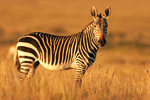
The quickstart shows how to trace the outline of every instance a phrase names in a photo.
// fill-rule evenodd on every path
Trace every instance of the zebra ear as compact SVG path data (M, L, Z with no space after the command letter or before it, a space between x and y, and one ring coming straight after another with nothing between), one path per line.
M96 19L98 14L98 13L97 9L93 6L91 9L91 14L93 17L93 19Z
M109 7L108 6L105 10L103 17L107 19L108 19L111 14L111 8Z

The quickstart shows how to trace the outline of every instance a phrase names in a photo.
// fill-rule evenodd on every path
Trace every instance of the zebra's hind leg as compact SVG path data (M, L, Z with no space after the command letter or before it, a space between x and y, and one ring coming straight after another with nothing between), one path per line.
M33 63L29 61L25 61L21 62L21 65L18 77L20 82L23 82L24 80L27 76L30 70L33 66Z
M29 79L30 80L33 76L35 73L35 71L39 64L39 61L36 61L30 69L27 76Z
M21 65L19 72L19 81L22 82L23 82L26 77L30 80L28 81L30 81L34 74L37 67L38 67L39 63L39 61L36 61L32 59L29 59L25 61L22 61L20 65Z

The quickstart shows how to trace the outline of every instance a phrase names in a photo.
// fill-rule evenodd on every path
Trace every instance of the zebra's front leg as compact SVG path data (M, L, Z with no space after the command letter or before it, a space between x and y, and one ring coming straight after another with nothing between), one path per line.
M80 65L76 71L76 73L75 84L76 88L80 88L82 83L82 79L84 75L86 70L85 71L86 67L86 66L80 64Z

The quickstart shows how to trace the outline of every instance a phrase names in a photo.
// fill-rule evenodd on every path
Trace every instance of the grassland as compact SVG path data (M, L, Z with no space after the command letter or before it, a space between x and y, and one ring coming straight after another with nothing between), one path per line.
M36 0L26 0L22 1L18 0L10 1L12 0L1 0L0 3L0 100L45 100L113 100L150 100L150 63L150 19L149 0L140 1L132 0L117 0L113 1L89 0L77 0L73 1L65 0L67 1L57 0L53 1L43 0L44 1ZM80 90L76 91L74 84L75 70L59 71L50 71L45 69L41 66L38 67L34 77L30 83L27 79L23 84L19 84L16 76L17 72L14 66L12 58L6 58L9 46L13 43L16 43L18 38L23 35L30 32L35 31L39 31L61 35L67 35L76 33L82 30L85 26L87 24L93 20L90 14L90 10L93 5L97 7L98 11L103 13L105 8L109 5L112 9L112 13L108 21L109 28L108 26L107 42L105 46L98 51L97 58L93 65L89 68L84 77L82 86Z
M83 83L81 89L77 91L74 85L74 82L75 70L61 71L51 71L47 70L40 66L39 67L36 72L36 73L31 82L30 83L27 79L22 85L18 83L16 75L16 71L13 65L11 60L8 64L8 62L2 58L0 60L0 71L1 69L0 78L0 96L1 100L28 100L32 99L41 100L75 100L94 100L121 100L125 99L128 100L146 100L150 99L149 94L150 96L150 92L149 90L150 86L150 82L149 65L147 64L144 66L135 66L137 67L129 66L124 66L124 64L120 65L116 64L109 64L109 66L102 66L99 64L95 64L93 67L89 68L85 75L83 79Z

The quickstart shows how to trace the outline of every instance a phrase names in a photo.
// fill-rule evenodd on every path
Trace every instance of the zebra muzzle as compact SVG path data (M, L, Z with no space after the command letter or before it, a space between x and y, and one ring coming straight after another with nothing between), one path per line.
M102 40L101 38L98 42L100 46L104 46L106 42L106 40L104 39Z
M99 37L98 42L100 46L104 46L106 42L105 37L104 39L103 32L100 30L98 30L97 33L98 37L97 35L98 39Z
M104 46L106 42L105 38L104 38L102 33L99 34L99 38L98 42L100 46Z

